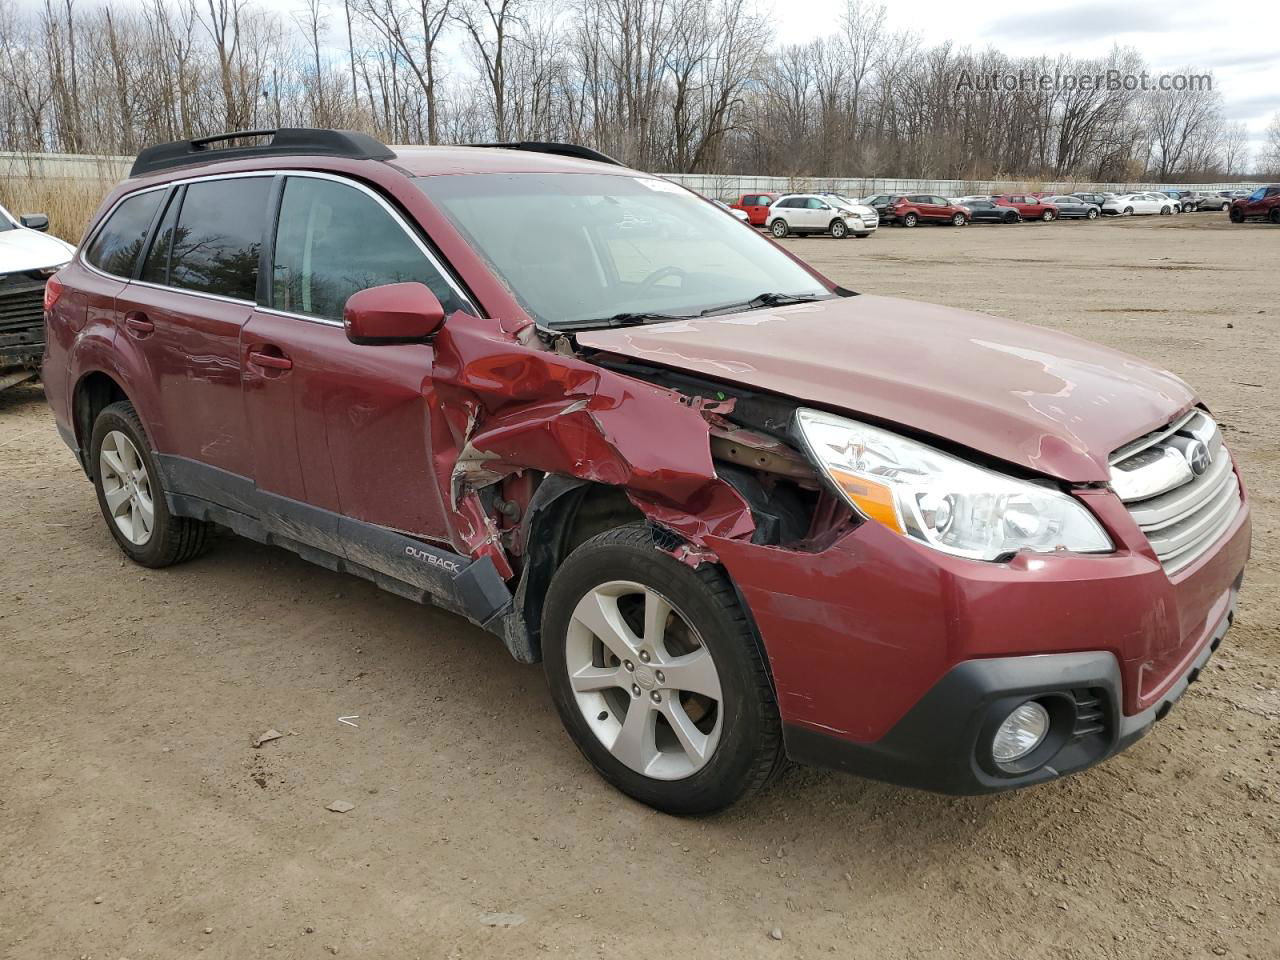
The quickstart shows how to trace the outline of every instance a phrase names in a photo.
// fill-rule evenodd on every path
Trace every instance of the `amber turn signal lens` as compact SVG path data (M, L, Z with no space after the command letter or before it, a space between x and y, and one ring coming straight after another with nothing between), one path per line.
M830 475L863 515L882 524L900 534L905 534L905 530L899 518L892 491L889 487L833 466L828 468Z

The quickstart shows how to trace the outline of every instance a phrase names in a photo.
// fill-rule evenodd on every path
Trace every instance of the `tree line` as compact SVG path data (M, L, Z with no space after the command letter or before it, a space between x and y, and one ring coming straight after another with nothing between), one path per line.
M924 42L911 31L890 29L883 4L850 0L839 22L805 45L775 45L771 22L746 0L300 0L292 14L277 13L250 0L0 0L0 150L131 154L149 143L244 129L310 125L364 130L389 143L456 143L552 139L589 145L644 170L797 176L1109 181L1217 179L1280 167L1280 114L1261 155L1249 157L1247 129L1224 119L1221 92L1204 87L1157 91L1104 86L974 83L993 76L1138 76L1151 71L1136 49L1116 47L1103 59L1022 56Z

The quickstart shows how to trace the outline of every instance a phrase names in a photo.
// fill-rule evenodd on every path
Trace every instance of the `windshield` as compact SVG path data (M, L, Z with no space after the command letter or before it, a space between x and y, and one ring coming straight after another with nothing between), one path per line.
M618 317L660 314L683 317L747 301L766 293L803 297L832 296L818 280L753 229L671 182L630 175L530 174L441 175L416 179L417 186L443 211L534 318L550 327Z

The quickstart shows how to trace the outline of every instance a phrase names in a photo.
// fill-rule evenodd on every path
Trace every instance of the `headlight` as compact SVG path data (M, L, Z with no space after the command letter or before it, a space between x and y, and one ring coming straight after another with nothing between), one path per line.
M801 409L796 413L796 424L811 457L859 514L929 546L957 556L993 561L1024 549L1039 552L1062 550L1086 553L1112 552L1113 545L1093 515L1073 498L1061 492L987 470L917 442L868 425L815 410Z

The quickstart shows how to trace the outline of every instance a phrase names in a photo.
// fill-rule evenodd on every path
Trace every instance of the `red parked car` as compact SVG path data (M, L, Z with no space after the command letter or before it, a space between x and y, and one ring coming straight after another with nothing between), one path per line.
M945 223L955 226L964 226L970 220L970 210L966 206L951 203L948 199L933 195L918 195L897 196L886 209L886 216L893 222L898 223L905 227L914 227L921 223Z
M748 221L752 226L764 227L767 221L770 206L777 199L777 195L765 193L742 194L737 201L729 205L731 209L745 211L748 217Z
M709 812L763 787L788 758L932 790L973 794L1036 784L1096 764L1146 734L1198 676L1231 622L1250 544L1250 508L1219 427L1183 380L1133 358L1035 325L846 290L687 190L569 144L389 148L359 133L287 129L231 148L220 137L149 147L104 202L74 258L47 283L44 382L59 431L94 486L107 529L127 558L153 568L196 558L216 525L458 613L491 632L520 663L542 662L551 697L572 740L604 778L634 797L670 813ZM98 551L103 589L138 589L113 581L114 564ZM280 643L296 638L298 613L282 615Z
M1029 194L995 195L992 199L999 204L1013 207L1018 210L1024 220L1033 220L1038 219L1046 222L1050 222L1058 217L1058 208L1053 204L1042 199L1039 195Z
M1229 215L1232 222L1241 223L1251 219L1266 219L1273 223L1280 224L1280 185L1271 185L1264 187L1260 187L1246 197L1234 199L1230 204Z

